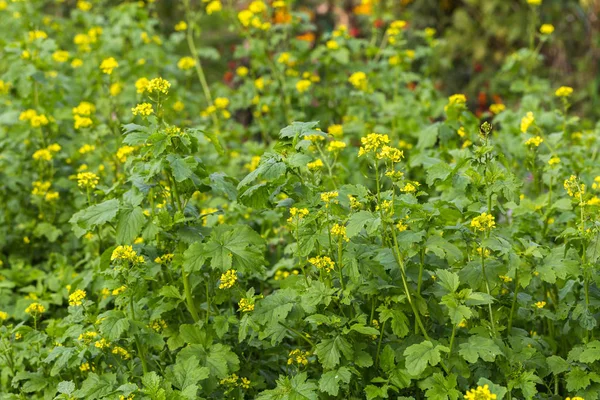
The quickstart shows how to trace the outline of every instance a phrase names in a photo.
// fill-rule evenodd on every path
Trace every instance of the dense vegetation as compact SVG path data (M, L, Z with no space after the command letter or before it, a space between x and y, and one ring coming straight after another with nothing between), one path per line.
M0 205L0 392L2 399L358 399L507 400L596 399L600 397L599 292L598 288L600 180L598 157L600 127L586 114L585 95L544 73L545 49L555 41L554 26L542 18L546 1L524 0L517 5L530 23L522 48L498 59L497 75L486 74L500 93L483 102L461 92L448 95L440 83L440 60L448 60L446 34L402 18L419 8L385 8L386 2L356 1L349 26L338 22L333 30L317 30L310 13L285 1L222 2L218 0L177 2L182 20L166 28L155 12L159 3L145 2L0 1L3 30L0 66ZM204 41L208 26L218 26L234 45L214 48Z

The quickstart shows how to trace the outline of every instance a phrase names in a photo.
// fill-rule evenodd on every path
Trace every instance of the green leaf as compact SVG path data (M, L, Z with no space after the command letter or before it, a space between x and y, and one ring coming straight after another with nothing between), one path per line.
M421 389L425 391L426 398L432 400L456 400L461 396L461 392L456 389L457 383L457 378L455 374L450 374L446 377L441 373L438 372L417 384Z
M162 388L162 380L155 371L144 374L142 380L142 384L145 388L141 391L150 397L151 400L166 400L166 392L164 388Z
M409 373L414 376L420 375L426 368L428 364L435 367L441 360L440 351L450 351L447 347L439 345L434 346L432 342L428 341L423 341L422 343L411 345L403 353L406 358L405 366Z
M497 395L496 400L502 400L506 394L507 392L507 388L503 386L496 384L491 381L483 377L478 380L477 385L482 386L486 385L487 384L491 393Z
M101 320L99 328L100 332L105 339L112 341L119 339L121 335L129 326L129 320L122 311L114 310L110 310L100 315L97 317Z
M550 369L550 370L554 375L558 375L570 369L570 364L562 358L554 355L549 357L546 360Z
M342 353L347 359L351 359L353 354L353 350L351 345L346 339L339 335L334 338L324 339L318 344L316 345L315 352L324 369L332 369L339 364Z
M435 273L437 277L437 283L447 291L453 293L458 289L460 282L458 274L450 271L441 269L437 269Z
M280 376L277 382L277 387L274 389L261 392L256 398L256 400L318 400L317 385L312 382L307 382L307 372L300 372L292 378L285 376Z
M145 218L142 209L139 207L125 207L127 208L122 208L119 214L119 218L117 228L117 237L116 239L118 244L129 244L138 237L145 222Z
M75 389L75 384L71 381L61 381L58 385L57 387L57 391L62 394L66 394L68 395L72 394Z
M493 362L498 355L504 355L501 350L492 339L479 336L470 336L467 343L461 343L459 353L464 359L470 363L475 363L480 358L485 361L489 362Z
M318 122L292 122L292 124L280 130L280 138L293 138L298 136L302 136L308 134L318 134L314 132L318 132L319 135L323 133L314 129L318 126Z
M421 150L431 147L437 142L439 127L440 123L435 123L430 125L421 131L418 135L418 139L417 148Z
M284 321L297 302L298 295L292 288L285 288L277 291L273 294L258 302L254 314L254 318L257 323L265 326L264 330L261 334L261 338L271 337L271 344L279 343L285 337L286 329L279 323Z
M209 377L209 369L205 367L200 367L198 359L191 357L183 359L179 356L176 363L172 368L167 371L167 375L174 386L180 390L184 398L192 400L197 398L197 392L199 388L199 382Z
M87 400L99 399L109 395L114 389L114 387L117 383L116 375L111 373L104 373L100 376L92 372L87 375L87 379L83 383L81 388L72 394L77 398L84 398Z
M207 256L204 250L204 244L200 242L196 242L191 244L187 250L183 254L184 258L183 265L184 269L187 273L194 272L199 272L202 268L207 258Z
M368 233L374 232L380 226L381 220L378 216L371 212L367 211L359 211L351 215L348 222L346 229L347 236L351 238L359 234L362 229L366 227Z
M342 367L337 370L328 371L324 373L319 381L319 390L332 396L337 396L339 392L340 383L349 383L351 378L351 373L346 367Z
M88 231L97 226L113 220L116 216L119 209L119 200L115 199L111 199L96 205L91 206L74 214L69 221L73 225L73 230L78 237L82 236Z
M46 363L52 363L52 368L50 372L50 376L55 376L59 374L67 364L72 356L74 356L76 351L75 348L68 347L62 346L57 346L50 352L44 361Z
M578 361L585 363L592 363L600 359L600 341L596 340L590 342L585 345L585 350L581 354Z
M249 227L245 225L227 226L223 224L214 228L209 239L203 249L205 258L211 258L211 268L224 272L229 269L235 264L235 269L243 273L257 272L264 265L263 252L264 241L261 236ZM197 250L195 252L189 255L197 255Z
M173 175L174 179L178 182L182 182L187 179L194 175L193 170L197 165L199 163L191 156L184 158L182 158L172 154L166 157L169 162Z

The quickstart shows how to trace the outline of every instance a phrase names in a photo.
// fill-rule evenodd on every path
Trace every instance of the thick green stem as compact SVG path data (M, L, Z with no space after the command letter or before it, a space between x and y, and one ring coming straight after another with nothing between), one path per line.
M514 314L516 307L518 295L519 285L519 276L518 269L515 274L515 286L512 303L509 318L507 329L507 335L510 335L512 327L513 320Z
M482 273L484 280L487 294L491 297L491 292L489 283L485 270L485 249L483 246L483 242L482 244L481 251L481 255ZM490 321L493 335L496 336L495 321L494 323L493 311L491 303L489 303L488 306Z

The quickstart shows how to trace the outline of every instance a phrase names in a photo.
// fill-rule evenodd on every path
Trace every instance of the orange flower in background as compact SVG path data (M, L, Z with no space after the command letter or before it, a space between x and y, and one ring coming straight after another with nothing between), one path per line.
M309 42L314 42L316 37L314 32L307 32L301 35L297 36L296 35L296 39Z
M273 23L276 24L286 24L291 22L292 17L290 13L285 9L279 9L274 12L273 19Z
M372 11L372 0L362 0L360 5L355 6L353 10L354 14L359 15L371 15Z

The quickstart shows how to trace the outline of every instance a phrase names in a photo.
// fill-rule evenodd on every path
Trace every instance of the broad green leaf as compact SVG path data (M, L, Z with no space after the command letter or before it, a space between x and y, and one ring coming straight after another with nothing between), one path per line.
M426 398L432 400L456 400L462 397L462 393L456 389L457 383L457 378L455 374L449 374L448 376L444 376L444 374L438 372L429 377L418 384L421 389L425 391Z
M479 336L470 336L467 343L463 343L459 346L460 348L459 353L464 359L470 363L475 363L480 358L485 361L489 362L493 362L497 356L504 354L492 339Z
M429 341L423 341L423 342L409 346L403 353L406 358L405 366L409 373L414 376L420 375L426 368L428 364L435 367L441 360L440 351L450 351L446 346L436 345Z
M221 225L214 228L212 234L203 248L204 257L211 259L211 268L224 272L229 269L233 268L243 273L247 273L259 271L264 264L263 255L264 239L248 226L244 225L229 226ZM195 256L198 252L196 247L194 252L189 254L190 257ZM194 259L198 260L198 256Z
M320 343L316 345L315 352L320 362L326 370L331 369L338 365L342 354L348 359L352 359L353 350L351 345L346 339L339 335L334 338L323 339Z
M319 390L328 394L332 396L338 396L340 383L349 383L351 378L351 374L349 370L344 367L339 368L339 369L326 372L322 375L319 381Z
M119 200L115 199L111 199L96 205L91 206L74 214L69 221L73 225L73 230L78 237L82 236L88 231L97 226L113 220L116 216L119 209Z
M112 373L104 373L99 376L92 372L87 375L87 379L83 383L81 388L72 394L77 398L83 398L91 400L100 399L110 394L114 389L117 382L116 375Z
M117 228L117 244L131 244L132 241L138 237L145 222L145 218L142 209L139 207L129 207L120 209Z
M100 332L104 338L110 341L113 341L120 338L121 334L129 327L129 320L122 311L114 310L110 310L106 312L99 315L98 318L101 321L99 327Z
M199 388L199 382L209 377L209 369L205 367L200 367L199 362L196 358L190 357L186 359L182 359L178 357L176 364L167 373L167 375L174 386L181 390L183 397L191 400L197 398L197 392Z

